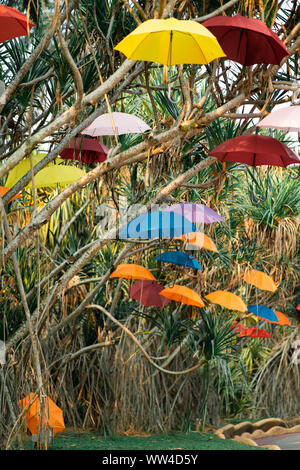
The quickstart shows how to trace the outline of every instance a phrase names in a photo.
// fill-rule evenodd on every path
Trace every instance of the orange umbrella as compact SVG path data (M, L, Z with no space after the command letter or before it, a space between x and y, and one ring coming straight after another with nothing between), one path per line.
M8 192L10 188L7 188L3 186L0 186L0 196L2 197ZM9 202L13 201L13 200L21 198L21 196L20 195L16 195L12 198L11 198Z
M38 434L40 415L40 402L37 394L29 406L29 401L33 398L34 394L32 392L23 399L19 401L21 409L28 408L25 415L25 421L28 428L32 434ZM46 397L46 424L48 428L53 429L53 435L65 429L63 414L62 410L48 397Z
M253 285L262 290L266 290L269 291L274 292L278 289L274 282L272 278L264 272L252 269L248 271L247 271L242 278L246 282Z
M189 232L191 233L184 234L174 238L188 243L191 245L215 252L217 253L218 251L216 246L212 239L205 234L201 232Z
M172 287L168 287L162 290L159 294L169 299L189 305L199 306L200 308L205 306L200 296L193 290L184 286L178 285L173 285Z
M278 311L274 310L275 313L279 321L279 324L282 325L291 325L291 323L287 316L284 314ZM271 323L275 323L278 324L278 322L272 321L265 319L265 321L267 321Z
M210 301L228 309L232 310L236 310L241 312L245 312L247 311L247 307L243 301L240 297L230 292L219 290L221 291L216 291L205 296L206 299L210 300Z
M116 269L110 276L112 278L138 279L145 280L151 280L156 281L155 277L154 277L150 271L142 266L135 264L119 264Z

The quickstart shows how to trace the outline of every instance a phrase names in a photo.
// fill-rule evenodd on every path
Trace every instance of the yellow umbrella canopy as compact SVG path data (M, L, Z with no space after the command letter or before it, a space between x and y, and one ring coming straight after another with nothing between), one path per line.
M278 289L272 278L264 272L252 269L248 271L242 276L242 277L244 281L250 284L255 286L260 289L263 290L274 292Z
M173 18L165 19L151 19L144 22L140 25L120 42L114 49L122 52L128 59L156 62L168 66L179 64L207 64L217 58L226 56L215 36L206 28L196 21L190 20L180 20Z
M46 167L41 170L35 175L34 180L36 188L49 187L54 188L58 186L64 186L69 185L80 179L82 176L86 175L85 171L73 166L61 165L54 165L52 166ZM32 183L30 182L26 188L32 188Z
M246 312L247 311L247 307L243 301L240 297L230 292L219 290L221 291L216 291L209 294L205 296L205 298L212 302L228 309L242 312Z
M31 169L30 162L30 158L26 157L17 165L10 171L6 182L5 186L10 189ZM37 151L32 151L32 161L34 166L42 160L48 153ZM65 163L65 160L57 158L55 163L61 163L61 162ZM52 162L47 165L47 168L56 164Z

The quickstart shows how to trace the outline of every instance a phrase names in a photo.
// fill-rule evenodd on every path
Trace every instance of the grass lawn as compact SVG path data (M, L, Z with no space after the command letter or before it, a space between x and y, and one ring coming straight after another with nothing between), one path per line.
M200 433L196 432L184 433L174 433L145 436L116 436L112 438L105 438L96 433L88 432L77 432L63 431L55 437L54 442L50 449L55 450L71 450L116 451L123 450L127 451L134 450L194 450L266 450L261 448L243 444L230 440L221 439L211 433ZM24 448L30 450L33 448L31 439L24 439Z

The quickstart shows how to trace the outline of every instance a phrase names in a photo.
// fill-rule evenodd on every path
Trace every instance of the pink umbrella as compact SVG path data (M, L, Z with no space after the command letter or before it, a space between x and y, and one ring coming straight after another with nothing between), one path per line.
M126 134L139 133L143 133L151 129L146 123L137 116L125 113L117 112L111 112L112 116L117 135ZM108 113L102 115L97 118L85 129L80 133L92 136L100 136L115 135L115 134L110 114Z
M105 161L109 150L106 146L94 139L87 138L83 138L79 137L75 141L71 141L67 147L63 149L60 154L61 158L66 159L78 160L86 163L101 162Z
M191 222L194 223L204 223L209 224L214 223L219 221L224 222L223 218L219 214L209 207L202 204L192 203L187 202L177 203L161 210L171 212L175 212L181 215Z
M295 105L293 106L283 107L272 112L258 123L256 127L267 128L271 128L282 129L291 132L300 132L300 105Z

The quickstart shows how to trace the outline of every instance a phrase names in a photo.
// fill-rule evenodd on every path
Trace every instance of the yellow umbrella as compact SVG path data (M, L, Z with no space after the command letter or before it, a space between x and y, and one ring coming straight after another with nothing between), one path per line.
M6 182L5 186L10 189L31 169L30 162L30 158L26 157L17 165L10 171ZM39 162L48 154L44 152L34 151L33 150L32 155L33 167ZM57 158L55 163L61 163L61 162L65 163L65 160ZM56 164L52 162L47 165L47 168Z
M115 49L121 52L128 58L132 60L136 60L156 62L168 66L179 64L207 64L217 58L226 56L215 36L206 28L196 21L190 20L180 20L173 18L166 19L151 19L144 22L140 25L120 42Z
M240 297L230 292L219 290L221 291L216 291L205 296L206 299L210 300L210 301L228 309L242 312L246 312L247 311L247 307L243 301Z
M255 286L260 289L269 291L274 292L278 289L272 278L264 272L252 269L248 271L242 276L242 277L244 281Z
M41 170L34 176L35 188L50 187L54 188L58 186L64 186L69 185L80 179L82 176L86 175L85 171L73 166L61 165L51 165L53 166L46 167ZM27 188L32 188L32 183L30 182L27 186Z
M218 253L217 247L216 246L212 239L205 234L201 232L191 232L174 238L185 242L196 247L202 248L208 250Z

